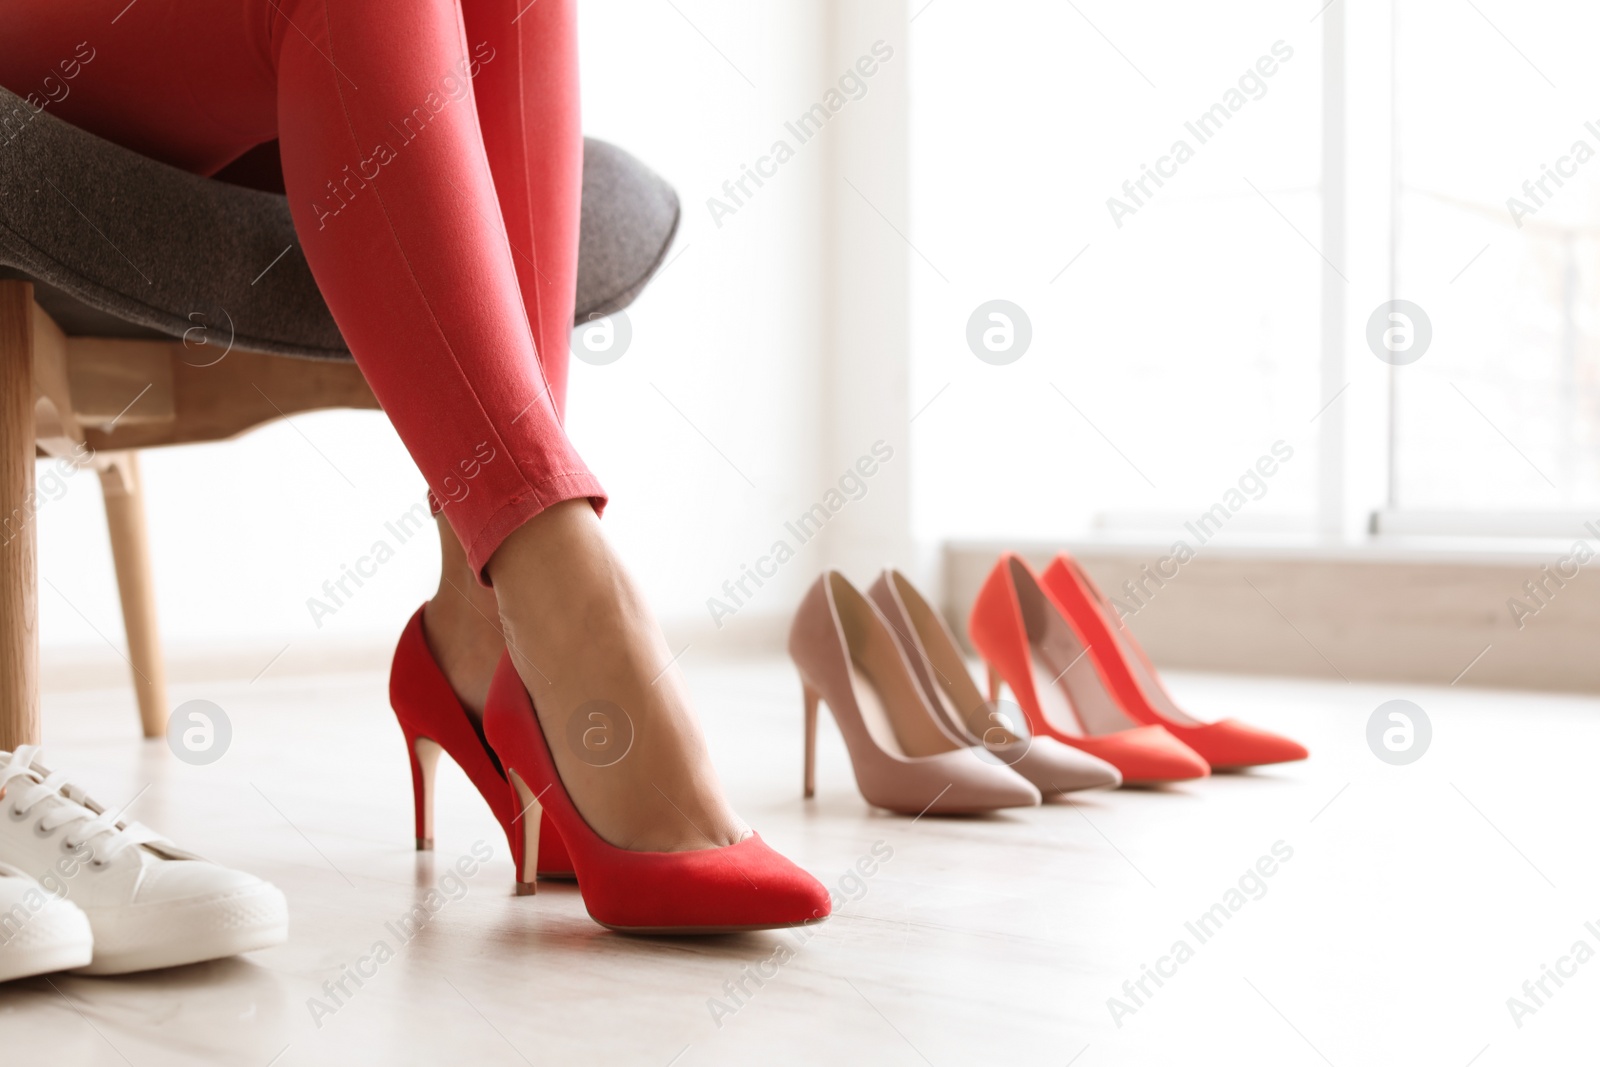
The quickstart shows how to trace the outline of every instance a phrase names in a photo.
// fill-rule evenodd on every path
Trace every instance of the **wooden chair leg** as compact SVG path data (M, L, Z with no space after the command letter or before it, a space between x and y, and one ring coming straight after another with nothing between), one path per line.
M38 692L38 586L35 517L35 433L32 328L32 285L24 282L0 281L0 749L13 750L20 744L39 743L41 732Z
M124 621L136 695L144 736L149 739L165 735L168 715L164 664L161 654L137 452L101 453L97 458Z

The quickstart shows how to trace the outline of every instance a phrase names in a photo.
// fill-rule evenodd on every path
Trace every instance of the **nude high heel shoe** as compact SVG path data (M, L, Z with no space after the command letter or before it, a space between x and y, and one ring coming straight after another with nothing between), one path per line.
M803 682L806 718L805 796L814 795L814 753L818 701L826 702L845 740L860 792L871 804L901 813L967 814L1040 804L1039 789L1009 768L986 758L946 726L923 694L883 614L837 571L825 571L803 599L792 625L788 647Z
M939 615L903 573L886 568L869 589L868 596L881 611L901 645L922 692L952 730L970 744L983 746L998 760L1010 766L1048 796L1094 788L1115 788L1123 781L1116 767L1100 758L1047 737L1020 735L994 702L986 701L969 673L953 634Z

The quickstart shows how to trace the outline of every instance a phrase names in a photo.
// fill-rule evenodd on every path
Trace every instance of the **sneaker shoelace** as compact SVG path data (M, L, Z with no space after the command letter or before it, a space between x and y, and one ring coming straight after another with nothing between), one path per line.
M165 840L138 822L119 822L120 812L106 811L69 783L65 772L52 772L34 762L40 746L22 745L10 754L0 750L0 797L9 799L13 816L19 819L42 805L45 809L37 820L40 832L51 832L63 826L72 826L63 841L64 847L74 851L88 844L93 844L92 866L102 867L127 849Z

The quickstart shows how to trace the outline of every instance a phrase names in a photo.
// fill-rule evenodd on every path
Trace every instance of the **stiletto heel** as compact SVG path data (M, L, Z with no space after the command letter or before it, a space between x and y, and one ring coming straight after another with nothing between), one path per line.
M1010 552L1002 554L981 588L972 609L968 627L973 643L994 674L1003 678L1027 718L1033 735L1052 738L1114 764L1126 783L1158 783L1203 778L1209 774L1209 765L1198 753L1160 725L1137 722L1119 702L1093 653L1095 648L1049 596L1025 561Z
M1000 695L1002 679L998 670L992 665L986 663L988 701L992 704L998 702Z
M406 739L409 752L413 782L415 811L416 847L418 851L431 851L434 845L433 796L434 781L441 747L430 739L407 734Z
M539 855L539 839L543 812L538 800L514 769L508 768L507 776L517 814L513 819L513 824L521 824L511 837L514 865L517 875L516 894L520 896L535 895L537 873L536 864L529 865L528 858Z
M804 752L803 797L809 799L815 796L815 756L819 694L802 681L804 692Z
M965 814L1039 805L1042 795L1028 780L982 751L952 731L927 701L885 616L838 572L829 570L815 582L797 610L787 646L806 688L808 719L808 787L812 785L810 741L814 738L816 698L825 700L847 746L858 787L869 804L906 814Z
M525 812L523 833L511 837L519 884L532 888L533 872L529 859L539 849L538 826L543 819L558 828L576 869L581 896L592 919L609 928L637 934L707 934L813 925L830 915L829 890L752 834L729 846L671 852L636 851L612 845L597 834L581 815L563 783L532 699L506 653L495 672L485 710L484 726L494 750L510 768L507 794Z
M515 852L518 840L524 836L514 822L520 808L498 759L439 667L427 643L423 627L423 609L419 608L409 621L397 644L390 677L390 700L405 739L413 777L417 850L431 850L434 842L434 780L439 755L442 750L462 768L491 809ZM538 869L546 877L573 878L573 865L557 832L549 826L534 837Z

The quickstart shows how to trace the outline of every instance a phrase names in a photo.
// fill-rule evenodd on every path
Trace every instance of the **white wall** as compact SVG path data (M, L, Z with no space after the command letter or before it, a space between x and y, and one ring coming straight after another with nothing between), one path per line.
M613 497L605 524L670 629L686 634L710 624L705 602L780 537L784 520L816 503L836 478L819 446L824 309L818 207L833 129L802 148L750 202L717 228L704 202L781 135L783 122L818 101L831 82L827 18L800 0L749 6L722 0L610 0L581 6L586 131L626 147L674 183L685 209L674 262L630 311L634 341L621 361L602 367L573 363L569 417L570 433ZM235 442L149 451L144 458L161 625L170 648L219 645L310 648L390 640L436 581L437 549L431 536L412 541L318 630L305 601L385 533L384 524L422 498L425 486L384 417L376 413L323 413L268 427ZM79 474L40 513L42 643L47 656L123 641L98 487L92 474ZM820 563L815 544L786 566L725 628L696 638L705 651L735 640L741 629L789 610Z
M1309 422L1318 409L1318 256L1296 233L1318 234L1320 26L1298 9L1260 0L1231 4L1079 5L1022 0L996 5L933 3L916 16L912 92L913 258L913 408L927 407L917 421L916 529L924 536L987 539L1080 537L1113 523L1165 538L1217 500L1279 438L1293 445L1297 456L1234 527L1308 525L1316 497L1316 428ZM994 367L977 359L964 336L970 315L995 298L1018 304L1031 321L1032 343L1015 362ZM1184 126L1222 99L1277 41L1294 53L1256 86L1240 112L1203 144ZM1176 170L1148 199L1122 189L1148 166ZM1111 216L1112 198L1141 204L1132 216ZM1182 138L1195 154L1175 167L1172 145Z

